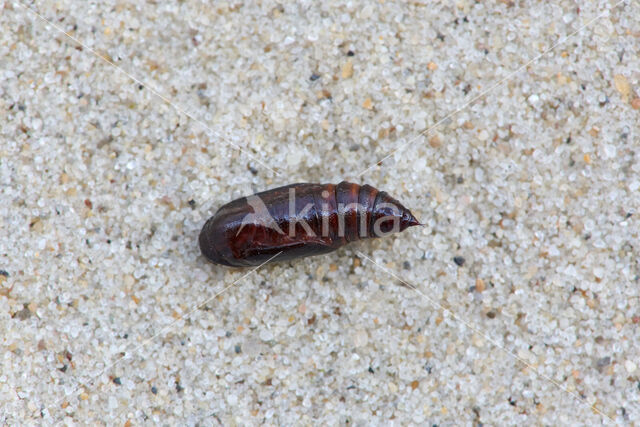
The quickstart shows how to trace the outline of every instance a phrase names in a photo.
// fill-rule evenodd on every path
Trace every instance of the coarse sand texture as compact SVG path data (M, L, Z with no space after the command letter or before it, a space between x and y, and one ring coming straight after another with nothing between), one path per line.
M441 425L640 425L640 2L636 0L553 1L509 0L296 2L250 1L0 1L0 425ZM197 237L204 223L220 206L239 197L297 182L336 183L344 180L374 186L400 200L424 225L386 238L360 241L325 255L243 269L212 265L201 255Z

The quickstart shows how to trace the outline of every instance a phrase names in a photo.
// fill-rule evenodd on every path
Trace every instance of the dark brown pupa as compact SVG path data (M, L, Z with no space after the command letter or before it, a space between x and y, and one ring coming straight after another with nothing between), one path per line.
M240 267L259 265L275 256L271 261L281 261L331 252L352 241L367 238L381 237L420 224L408 209L386 193L368 185L360 185L343 181L337 185L329 184L296 183L237 199L221 207L205 224L199 236L199 245L206 258L217 264Z

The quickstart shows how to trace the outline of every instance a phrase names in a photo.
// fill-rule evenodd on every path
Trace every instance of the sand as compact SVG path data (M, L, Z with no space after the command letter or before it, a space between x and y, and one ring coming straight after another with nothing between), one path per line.
M511 1L401 2L170 2L63 2L4 2L0 7L0 423L11 425L479 425L640 424L640 54L640 2ZM329 255L241 270L211 265L200 254L196 238L206 219L231 199L292 182L336 183L344 179L372 185L398 198L426 225L395 236L353 244Z

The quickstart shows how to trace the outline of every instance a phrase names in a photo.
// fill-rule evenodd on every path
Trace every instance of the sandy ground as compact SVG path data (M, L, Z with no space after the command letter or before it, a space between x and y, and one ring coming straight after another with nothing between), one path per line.
M378 424L391 425L640 424L640 55L640 2L574 1L336 2L150 2L64 1L0 2L0 408L0 424L204 425ZM338 182L344 179L373 185L397 197L427 225L392 237L353 244L330 255L264 266L254 271L208 265L195 243L201 227L218 206L234 198L292 182Z

